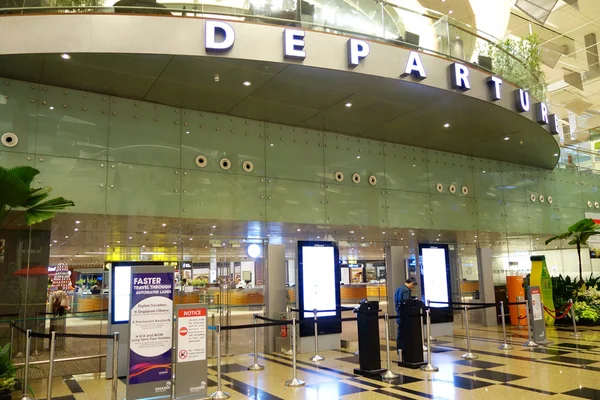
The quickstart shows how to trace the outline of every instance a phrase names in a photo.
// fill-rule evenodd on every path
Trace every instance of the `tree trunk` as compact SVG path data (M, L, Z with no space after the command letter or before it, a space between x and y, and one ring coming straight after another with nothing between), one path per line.
M580 281L583 281L582 273L582 269L581 252L581 247L579 241L577 244L577 249L579 265L579 273Z

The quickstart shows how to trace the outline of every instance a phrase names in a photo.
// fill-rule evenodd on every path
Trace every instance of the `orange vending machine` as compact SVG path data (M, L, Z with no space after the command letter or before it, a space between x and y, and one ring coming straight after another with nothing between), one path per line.
M524 280L524 276L507 276L507 295L509 303L520 302L524 301L525 297L525 290L523 286ZM511 325L519 325L518 318L526 315L525 305L511 305L509 307L510 321ZM527 323L523 321L523 326Z

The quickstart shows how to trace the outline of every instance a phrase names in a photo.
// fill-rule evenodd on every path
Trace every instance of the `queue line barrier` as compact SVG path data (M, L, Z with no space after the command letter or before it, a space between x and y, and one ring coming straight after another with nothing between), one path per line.
M113 341L112 385L111 390L111 400L117 400L118 382L118 361L119 339L119 333L116 332L111 335L93 334L82 334L64 333L53 331L50 334L35 332L31 329L25 329L17 325L15 321L11 321L11 357L15 331L25 335L26 339L25 363L14 363L16 367L24 366L23 393L22 400L29 400L28 391L29 369L31 365L36 365L49 364L48 380L47 387L47 399L52 399L52 382L54 371L54 364L60 362L76 361L101 358L105 358L106 354L86 356L71 357L55 359L56 343L57 337L84 339L104 339ZM50 356L48 360L31 361L31 338L47 338L50 342Z

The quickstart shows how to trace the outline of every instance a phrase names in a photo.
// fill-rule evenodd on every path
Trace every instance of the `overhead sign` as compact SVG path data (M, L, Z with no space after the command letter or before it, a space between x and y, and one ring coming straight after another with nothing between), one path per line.
M528 90L519 88L513 91L514 108L521 113L529 112L533 105L535 109L535 120L541 125L549 125L551 135L562 134L562 128L559 117L554 114L549 114L546 103L542 102L531 104L530 94ZM233 49L236 39L234 27L226 22L206 20L205 25L205 49L207 53L224 53ZM283 59L304 61L309 51L305 42L306 32L301 29L283 28ZM349 68L354 68L365 61L370 55L370 46L367 41L354 38L349 38L346 43L346 61ZM471 90L471 83L470 70L466 65L455 62L450 65L448 73L450 85L449 89L464 91ZM405 67L402 77L412 76L419 80L427 79L427 66L422 62L419 51L410 51L407 58L403 63ZM496 75L485 79L481 84L487 85L489 92L489 99L494 102L501 100L503 80Z
M175 398L205 398L207 394L207 361L206 346L207 324L207 309L205 305L189 304L181 304L176 307L177 322L176 337L176 373Z
M127 391L127 398L135 399L170 398L172 393L172 357L173 335L173 293L174 275L171 268L161 268L133 267L131 273L131 300L130 317L129 364Z

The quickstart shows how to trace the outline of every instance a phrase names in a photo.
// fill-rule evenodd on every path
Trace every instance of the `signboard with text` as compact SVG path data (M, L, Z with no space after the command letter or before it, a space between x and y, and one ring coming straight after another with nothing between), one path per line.
M129 359L128 366L127 399L154 398L170 398L172 390L172 356L173 334L173 292L174 276L172 268L133 267L131 273L131 290Z
M177 322L175 334L176 340L176 373L175 398L205 398L207 395L207 357L206 348L207 326L207 310L206 305L194 304L181 304L176 307Z

